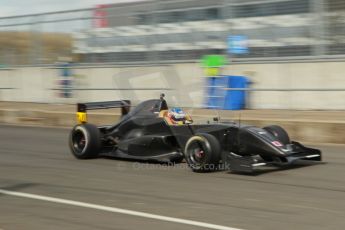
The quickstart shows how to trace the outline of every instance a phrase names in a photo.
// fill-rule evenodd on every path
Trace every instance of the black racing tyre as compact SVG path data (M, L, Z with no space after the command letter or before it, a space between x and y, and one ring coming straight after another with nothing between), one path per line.
M288 133L280 126L276 125L270 125L272 126L267 126L262 129L264 129L270 133L274 136L285 145L291 143Z
M98 128L94 125L90 124L80 124L82 125L77 125L71 130L69 140L69 145L73 155L77 158L80 159L86 159L95 158L97 157L101 147L100 132Z
M184 152L186 161L189 167L195 172L202 172L213 171L217 170L220 162L221 156L221 147L219 141L212 135L206 133L202 133L191 137L187 142L185 148Z

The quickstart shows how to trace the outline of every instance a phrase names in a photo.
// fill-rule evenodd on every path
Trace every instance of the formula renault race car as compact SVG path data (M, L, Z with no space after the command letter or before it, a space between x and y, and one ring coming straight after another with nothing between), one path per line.
M274 125L261 128L250 126L240 125L233 122L220 122L216 120L199 124L193 123L192 118L179 108L169 109L163 97L160 99L146 100L130 111L130 101L95 102L91 103L81 103L77 105L77 117L79 124L74 127L70 133L69 144L71 151L76 158L83 159L94 158L100 156L106 156L138 160L179 163L185 159L189 167L194 171L199 172L215 170L225 166L232 171L247 172L252 172L258 167L266 165L281 166L291 165L298 160L321 161L321 150L310 148L289 139L287 132L279 126ZM98 126L87 123L87 110L102 109L108 108L121 108L122 114L120 121L114 125Z

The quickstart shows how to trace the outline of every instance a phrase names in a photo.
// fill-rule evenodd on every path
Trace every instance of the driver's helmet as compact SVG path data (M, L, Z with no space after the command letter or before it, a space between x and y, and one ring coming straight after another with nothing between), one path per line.
M176 107L168 110L167 116L170 120L172 124L184 124L189 123L188 115L180 108L176 108Z

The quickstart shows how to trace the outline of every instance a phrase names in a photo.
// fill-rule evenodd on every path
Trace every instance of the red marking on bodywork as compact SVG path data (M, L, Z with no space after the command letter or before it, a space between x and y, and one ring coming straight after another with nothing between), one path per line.
M270 142L275 146L278 147L282 147L283 146L282 143L281 143L278 141L272 141L274 142Z

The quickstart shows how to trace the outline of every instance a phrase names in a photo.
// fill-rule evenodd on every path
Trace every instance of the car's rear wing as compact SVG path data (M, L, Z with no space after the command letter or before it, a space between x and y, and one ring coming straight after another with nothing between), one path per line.
M99 102L79 103L77 105L77 119L78 123L86 123L87 121L87 110L109 109L112 108L121 108L121 114L122 116L127 114L130 110L131 102L130 100L122 100L120 101L111 101Z

